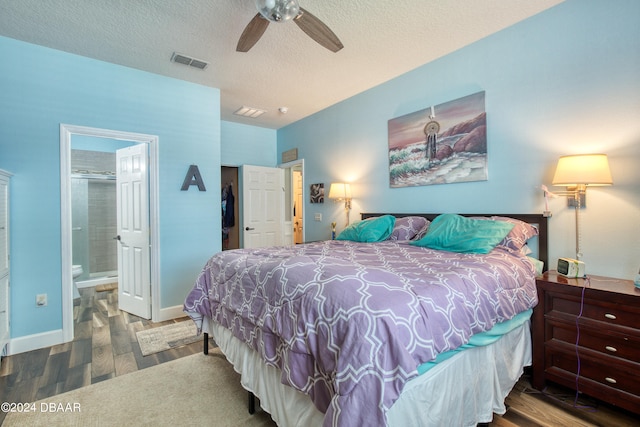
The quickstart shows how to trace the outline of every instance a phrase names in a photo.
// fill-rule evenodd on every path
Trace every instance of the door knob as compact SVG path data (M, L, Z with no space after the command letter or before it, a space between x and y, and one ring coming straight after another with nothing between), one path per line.
M255 230L255 228L249 227L248 226L244 229L247 231Z
M116 240L121 241L121 237L122 236L118 235L112 239Z

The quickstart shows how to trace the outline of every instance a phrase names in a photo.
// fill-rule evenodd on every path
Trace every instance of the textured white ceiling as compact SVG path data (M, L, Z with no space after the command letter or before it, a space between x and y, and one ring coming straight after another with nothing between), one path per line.
M240 34L256 12L254 0L0 0L0 35L76 54L221 89L221 119L277 129L431 61L555 5L563 0L299 0L300 5L327 24L341 40L345 47L335 54L314 42L292 22L270 24L261 40L248 53L237 53L235 49ZM203 71L169 61L174 51L208 62L209 66ZM266 110L265 114L256 119L241 118L231 113L243 105ZM277 110L282 106L289 107L285 115Z

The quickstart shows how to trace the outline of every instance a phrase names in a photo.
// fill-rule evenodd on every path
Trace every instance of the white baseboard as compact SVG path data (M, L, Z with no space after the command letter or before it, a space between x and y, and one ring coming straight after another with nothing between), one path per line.
M60 344L64 342L62 329L50 331L41 333L19 337L10 339L7 349L7 354L12 355L52 346Z
M7 347L7 355L12 355L60 344L65 343L62 329L50 331L11 339ZM171 307L163 308L158 311L158 315L153 317L152 322L160 322L174 319L185 316L182 305L177 305Z
M183 310L183 305L178 305L170 307L158 309L157 316L153 314L152 321L155 322L160 322L168 320L172 320L177 318L186 316Z

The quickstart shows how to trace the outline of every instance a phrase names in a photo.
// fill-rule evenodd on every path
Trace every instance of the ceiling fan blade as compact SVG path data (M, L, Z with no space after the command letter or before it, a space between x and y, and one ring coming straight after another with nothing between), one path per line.
M236 49L239 52L247 52L254 46L264 33L269 24L269 21L263 18L259 12L252 19L245 28L239 39Z
M298 26L302 30L315 41L331 51L336 52L345 47L331 29L316 17L304 9L300 8L301 13L293 20Z

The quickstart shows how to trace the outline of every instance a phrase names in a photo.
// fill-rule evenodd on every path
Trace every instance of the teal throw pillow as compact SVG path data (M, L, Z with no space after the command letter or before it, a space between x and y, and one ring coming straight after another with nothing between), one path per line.
M433 220L426 235L421 239L409 243L413 245L452 252L485 254L491 252L496 245L501 242L514 227L512 222L473 219L454 214L442 214Z
M345 240L369 243L383 241L389 238L393 230L395 222L395 217L391 215L386 215L362 221L350 225L346 228L337 236L336 240Z

